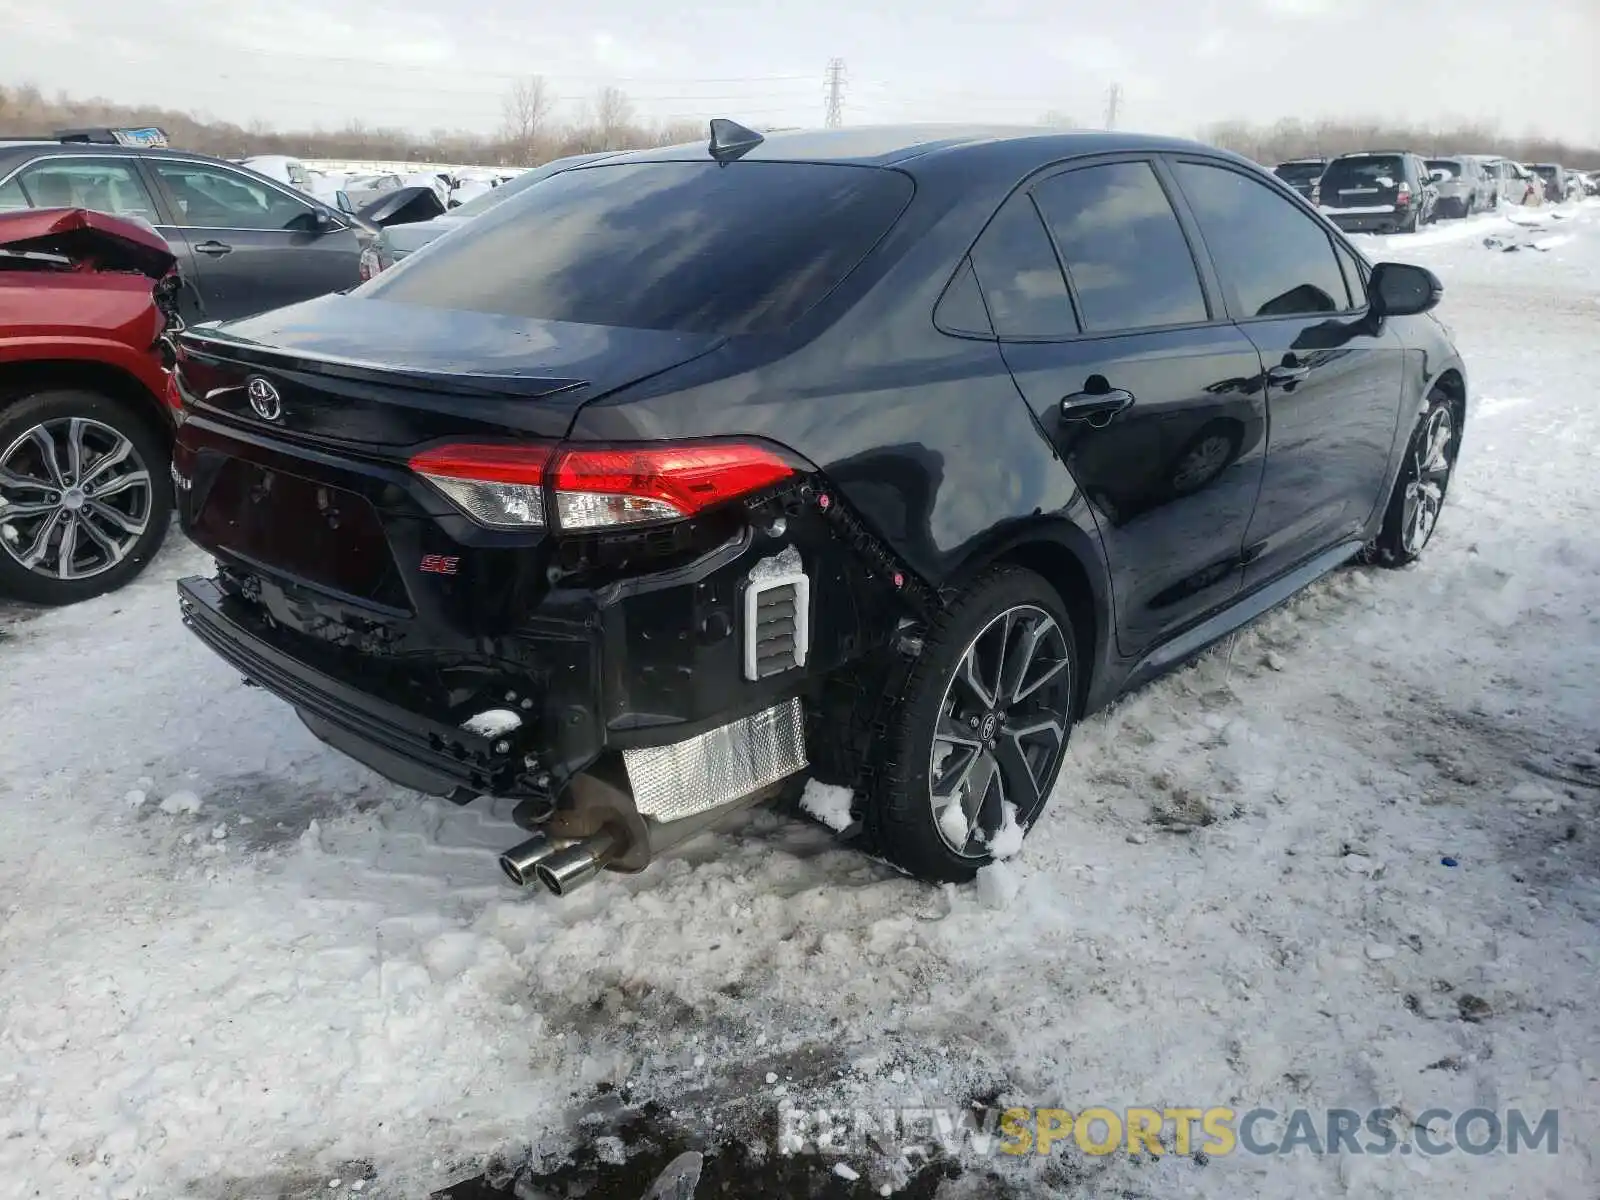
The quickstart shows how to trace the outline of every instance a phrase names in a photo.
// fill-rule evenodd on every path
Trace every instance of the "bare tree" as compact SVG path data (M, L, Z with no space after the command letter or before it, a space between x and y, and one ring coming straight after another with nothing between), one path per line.
M540 74L516 81L505 101L502 135L513 153L530 162L534 158L551 119L554 101L546 78Z
M623 148L622 141L630 134L634 111L632 103L621 89L609 85L599 89L594 102L594 121L600 144L598 148L605 150Z

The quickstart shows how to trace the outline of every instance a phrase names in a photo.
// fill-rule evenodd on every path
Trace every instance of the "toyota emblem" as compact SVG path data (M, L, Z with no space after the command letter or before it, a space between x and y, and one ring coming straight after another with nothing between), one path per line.
M283 415L280 395L274 385L267 380L258 376L253 376L247 382L247 393L250 405L256 414L264 420L276 421Z

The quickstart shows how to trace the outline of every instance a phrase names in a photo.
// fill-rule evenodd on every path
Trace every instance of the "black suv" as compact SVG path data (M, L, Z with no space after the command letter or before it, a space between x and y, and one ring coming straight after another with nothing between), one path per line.
M1292 160L1278 164L1273 170L1273 174L1282 180L1307 199L1315 203L1317 186L1326 165L1328 159L1318 157Z
M0 140L0 211L34 208L83 208L139 219L159 230L178 257L183 287L179 306L185 321L237 318L357 285L361 251L377 232L312 198L238 165L197 154L166 149L161 131L69 130L49 138Z
M1184 141L1104 133L867 129L769 136L714 124L712 144L631 153L557 174L352 292L182 337L177 373L185 415L174 459L184 529L218 558L216 576L179 582L182 620L249 679L289 701L317 736L408 787L465 801L481 793L512 797L532 837L501 858L507 875L565 891L604 866L632 871L709 821L812 775L851 789L866 842L916 877L956 881L1015 849L1052 792L1072 723L1358 556L1404 564L1422 552L1440 512L1466 415L1464 369L1437 319L1438 280L1415 265L1369 264L1283 184L1243 158Z
M1415 232L1420 226L1435 219L1439 191L1421 157L1409 152L1379 152L1342 155L1331 160L1322 174L1317 192L1317 201L1325 215L1341 229L1350 232L1400 233Z

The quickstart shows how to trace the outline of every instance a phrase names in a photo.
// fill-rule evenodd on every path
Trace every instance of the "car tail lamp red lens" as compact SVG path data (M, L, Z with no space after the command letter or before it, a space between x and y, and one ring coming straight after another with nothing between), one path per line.
M413 457L411 466L476 521L492 528L539 528L551 523L563 530L595 530L685 519L717 505L777 483L796 474L796 464L772 448L747 442L730 441L631 447L570 447L557 451L545 444L441 446ZM543 493L549 487L553 520L546 516Z
M495 445L446 445L422 452L410 459L410 466L479 524L498 529L536 529L545 526L543 482L552 447L542 443Z
M1410 204L1411 198L1411 191L1408 183L1403 181L1398 185L1396 202L1398 207L1404 207Z
M569 449L562 453L555 466L554 487L557 523L564 529L588 529L686 518L714 506L782 481L795 473L793 466L773 450L749 443L727 442L628 448Z

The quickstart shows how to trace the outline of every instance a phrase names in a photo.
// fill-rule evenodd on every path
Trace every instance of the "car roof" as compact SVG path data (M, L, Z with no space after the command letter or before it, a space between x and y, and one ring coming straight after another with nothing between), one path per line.
M750 150L739 156L739 161L822 162L870 166L901 166L933 156L981 160L1002 147L1036 146L1042 157L1047 154L1056 157L1125 151L1203 151L1213 154L1226 153L1188 140L1114 131L1053 129L1041 126L924 124L850 127L845 129L771 132ZM605 165L658 161L705 161L709 155L704 141L622 154Z
M37 150L49 150L53 153L76 156L97 156L188 159L195 159L231 166L239 165L212 155L183 150L82 142L65 142L49 139L26 139L12 140L0 139L0 156L13 156L7 152L26 151L31 158Z

